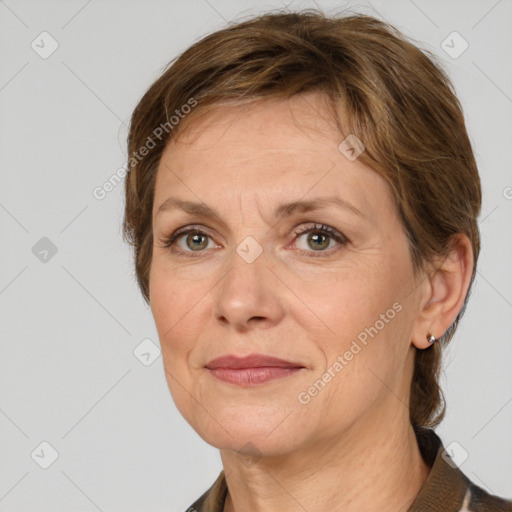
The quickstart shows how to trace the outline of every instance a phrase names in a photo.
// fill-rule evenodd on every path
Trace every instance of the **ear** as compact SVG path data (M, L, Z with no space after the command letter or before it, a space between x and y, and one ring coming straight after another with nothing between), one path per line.
M419 315L414 325L412 341L413 345L421 350L432 346L427 340L427 334L432 334L437 340L441 337L454 321L462 308L470 284L474 263L472 245L468 237L463 234L454 235L452 250L444 259L440 260L427 276L421 288L420 305Z

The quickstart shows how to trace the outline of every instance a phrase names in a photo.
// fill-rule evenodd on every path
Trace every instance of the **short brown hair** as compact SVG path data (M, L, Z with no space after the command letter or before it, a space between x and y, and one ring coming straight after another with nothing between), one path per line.
M201 39L174 60L145 94L133 112L128 139L130 171L125 182L124 240L133 245L137 280L145 300L149 304L149 276L153 247L152 212L156 172L164 147L194 119L223 104L238 104L269 99L288 98L298 93L321 92L328 97L341 134L354 134L364 143L366 150L358 157L386 179L393 193L397 209L408 237L412 261L416 273L450 251L456 234L462 233L468 236L472 244L474 263L470 289L475 275L480 243L477 221L481 205L480 179L465 125L462 109L449 79L432 54L411 43L394 27L373 17L360 14L329 16L309 8L300 12L271 12L227 27ZM425 350L416 350L410 401L410 418L412 425L435 427L444 416L445 404L438 380L441 364L441 347L451 339L467 302L469 290L463 308L440 342ZM141 150L151 138L153 144L141 159ZM183 112L189 112L173 124L172 115ZM196 105L185 110L184 105Z

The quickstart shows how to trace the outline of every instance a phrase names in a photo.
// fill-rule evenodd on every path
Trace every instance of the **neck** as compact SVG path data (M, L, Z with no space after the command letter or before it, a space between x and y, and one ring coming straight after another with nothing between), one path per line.
M295 512L299 510L318 512L327 510L348 512L373 511L386 512L407 511L419 492L428 475L430 469L421 456L414 432L406 414L395 414L396 421L369 421L366 426L356 425L332 439L322 439L322 443L311 444L304 448L281 456L263 457L251 466L241 460L238 454L229 450L220 450L229 491L223 512L240 512L247 510L258 512Z

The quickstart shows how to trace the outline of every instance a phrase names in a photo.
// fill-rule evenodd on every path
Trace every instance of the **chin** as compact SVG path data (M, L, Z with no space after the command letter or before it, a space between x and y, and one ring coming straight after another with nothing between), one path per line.
M213 420L209 417L202 420L191 425L205 442L219 449L232 450L248 456L254 456L258 454L277 455L293 450L295 445L300 443L299 432L302 438L305 433L304 429L296 429L293 422L287 424L286 415L278 411L262 411L261 407L252 408L247 406L238 410L234 409L218 416ZM289 427L294 427L292 432Z

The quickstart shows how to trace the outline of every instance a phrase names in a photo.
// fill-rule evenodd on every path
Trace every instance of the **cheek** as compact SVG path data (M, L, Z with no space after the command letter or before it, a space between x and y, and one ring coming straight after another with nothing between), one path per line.
M190 399L190 391L193 387L193 378L189 366L190 353L194 348L202 321L197 317L200 310L198 302L202 298L199 293L198 286L179 278L176 273L160 268L157 263L151 268L150 283L150 304L152 313L160 342L165 376L171 396L176 406L184 418L189 422L194 416L194 404Z
M385 270L381 272L368 272L368 266L359 269L356 265L350 265L345 268L326 273L311 274L301 280L294 288L301 291L295 293L301 301L302 309L306 305L308 311L316 314L318 326L323 326L328 335L329 344L338 349L343 349L345 343L357 337L357 335L380 320L380 316L392 307L397 295ZM390 311L391 316L396 311Z
M200 301L205 292L205 287L199 283L179 278L176 272L165 269L157 263L152 268L150 276L150 305L155 324L158 332L165 363L177 367L178 363L186 362L185 355L192 349L202 323L198 316L201 310Z
M406 351L402 342L407 323L405 309L401 299L402 285L392 276L397 276L393 269L380 265L372 272L368 272L369 265L359 272L354 264L349 271L337 272L336 277L302 280L303 290L308 290L307 294L302 294L303 302L317 313L322 322L316 320L315 325L323 326L323 331L313 332L312 337L317 351L321 353L322 367L318 369L312 382L319 378L327 382L326 388L329 388L324 398L329 402L357 408L361 404L375 396L383 386L379 378L386 382L396 374Z

